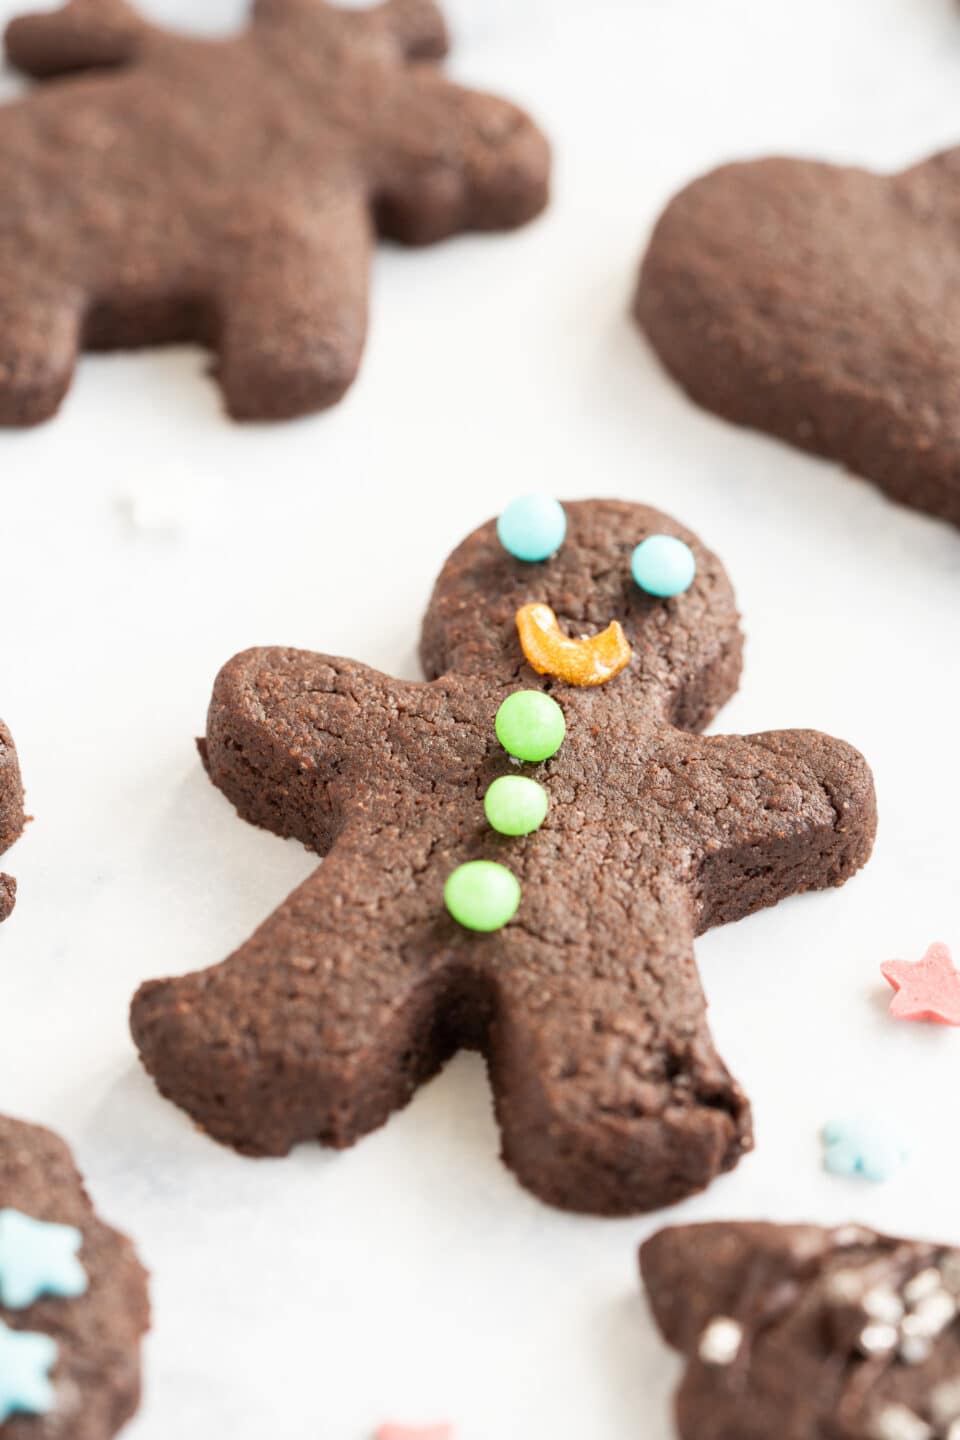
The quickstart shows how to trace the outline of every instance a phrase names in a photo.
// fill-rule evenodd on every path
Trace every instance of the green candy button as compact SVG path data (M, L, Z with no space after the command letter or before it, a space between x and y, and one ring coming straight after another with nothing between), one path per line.
M521 887L515 876L505 866L489 861L473 861L460 866L449 875L444 890L444 901L449 912L458 923L470 930L486 933L496 931L508 924L519 908L521 897Z
M562 709L552 697L539 690L518 691L506 698L498 710L495 723L497 738L509 754L523 761L538 763L550 758L558 751L565 738L566 724Z
M499 777L489 788L484 798L484 806L487 818L492 828L499 833L508 836L526 836L539 829L547 815L549 800L546 790L537 781L518 775Z

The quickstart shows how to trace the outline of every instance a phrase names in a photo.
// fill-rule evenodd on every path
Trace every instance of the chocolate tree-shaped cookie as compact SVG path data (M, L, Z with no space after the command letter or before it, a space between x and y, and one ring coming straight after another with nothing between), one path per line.
M642 266L634 307L636 317L666 367L697 403L738 424L751 426L840 463L874 482L895 500L960 525L960 419L956 399L960 377L960 309L956 239L960 210L960 149L954 148L893 175L781 157L725 166L693 182L671 201L657 223Z
M960 1251L922 1241L893 1239L853 1225L830 1230L809 1226L722 1222L664 1230L642 1247L641 1269L654 1315L667 1342L689 1359L677 1400L677 1429L682 1440L868 1440L956 1440L960 1429Z
M389 0L371 9L345 11L320 0L257 0L247 32L218 42L166 32L144 20L126 0L73 0L58 11L15 19L6 35L10 62L45 83L0 110L0 424L28 425L52 416L69 386L78 351L196 340L213 349L228 409L236 418L284 418L331 405L343 395L357 373L365 336L369 263L376 234L419 246L462 231L512 227L531 219L547 202L548 146L529 118L507 102L451 84L435 63L447 50L443 20L432 0Z
M25 825L24 804L24 794L18 760L12 737L6 726L0 720L0 854L7 850L20 836ZM17 887L16 882L11 876L0 873L0 922L8 918L15 905Z
M56 1436L71 1440L110 1440L136 1411L140 1395L140 1342L149 1324L147 1277L128 1241L97 1218L66 1145L51 1132L0 1116L0 1437L4 1440L34 1440Z
M325 855L324 863L226 963L200 974L144 985L133 1003L133 1032L145 1064L161 1089L214 1137L248 1153L277 1155L310 1138L343 1148L382 1123L461 1046L479 1048L487 1058L507 1163L527 1187L555 1206L618 1215L674 1202L733 1166L752 1143L747 1101L714 1050L693 954L694 935L793 893L842 883L868 858L876 825L872 778L852 747L812 731L702 738L698 733L738 686L742 638L732 591L719 560L670 518L639 505L592 500L566 506L566 542L546 563L526 564L505 551L492 522L471 535L445 563L425 618L421 649L427 683L397 681L354 661L283 648L255 649L230 660L215 683L204 750L210 776L247 819ZM688 544L697 574L686 593L662 600L641 590L630 575L633 547L659 531ZM513 778L538 782L521 796L488 793L494 781ZM515 755L554 757L520 769L499 741L497 727ZM571 642L589 663L568 664ZM567 737L555 748L558 715ZM537 825L537 800L550 808Z

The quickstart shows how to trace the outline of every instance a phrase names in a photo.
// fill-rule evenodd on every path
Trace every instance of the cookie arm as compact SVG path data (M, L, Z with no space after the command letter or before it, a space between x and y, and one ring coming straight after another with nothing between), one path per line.
M371 786L366 776L384 775L388 767L397 702L406 687L357 662L284 647L259 647L239 653L222 668L214 684L201 751L209 776L245 820L285 837L292 837L321 854L326 854L343 831L345 816L369 811Z
M753 1144L748 1103L716 1052L706 1023L706 1005L693 957L693 913L688 897L679 891L640 892L613 867L584 874L582 885L566 873L562 894L526 888L522 916L524 964L503 966L496 1021L491 1032L489 1062L506 1162L526 1187L551 1205L578 1212L617 1216L632 1214L674 1203L706 1187L719 1174L732 1168ZM533 930L541 964L532 968L530 945Z
M547 141L523 110L492 96L455 86L430 66L407 71L379 106L374 121L378 133L375 142L384 161L376 196L380 232L406 244L427 244L463 231L509 229L526 223L544 208L548 199L550 155Z
M5 35L6 55L11 65L37 80L97 68L109 68L131 63L138 55L149 26L125 0L71 0L66 6L55 12L24 15L10 22Z
M740 918L789 895L843 884L869 859L876 831L876 800L872 775L863 757L850 745L816 731L785 731L742 737L689 737L686 771L691 789L688 796L675 795L671 818L691 850L700 854L699 889L700 929Z

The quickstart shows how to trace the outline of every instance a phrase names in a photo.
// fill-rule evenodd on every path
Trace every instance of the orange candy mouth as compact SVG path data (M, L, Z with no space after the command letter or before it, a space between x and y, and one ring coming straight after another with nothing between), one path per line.
M516 618L521 647L528 662L537 673L550 675L571 686L591 687L602 684L619 674L628 664L633 653L619 622L614 621L599 635L583 639L570 639L563 634L554 611L544 603L529 603L518 610Z

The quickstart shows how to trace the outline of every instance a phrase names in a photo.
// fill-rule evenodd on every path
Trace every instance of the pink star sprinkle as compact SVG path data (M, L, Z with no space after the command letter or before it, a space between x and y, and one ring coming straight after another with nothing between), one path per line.
M897 1019L929 1022L960 1027L960 974L953 965L950 952L945 944L932 944L919 962L892 961L881 965L882 974L897 993L890 1005L890 1015Z
M454 1440L454 1434L452 1426L446 1425L439 1425L423 1428L412 1428L393 1424L389 1424L381 1427L376 1433L375 1440Z

